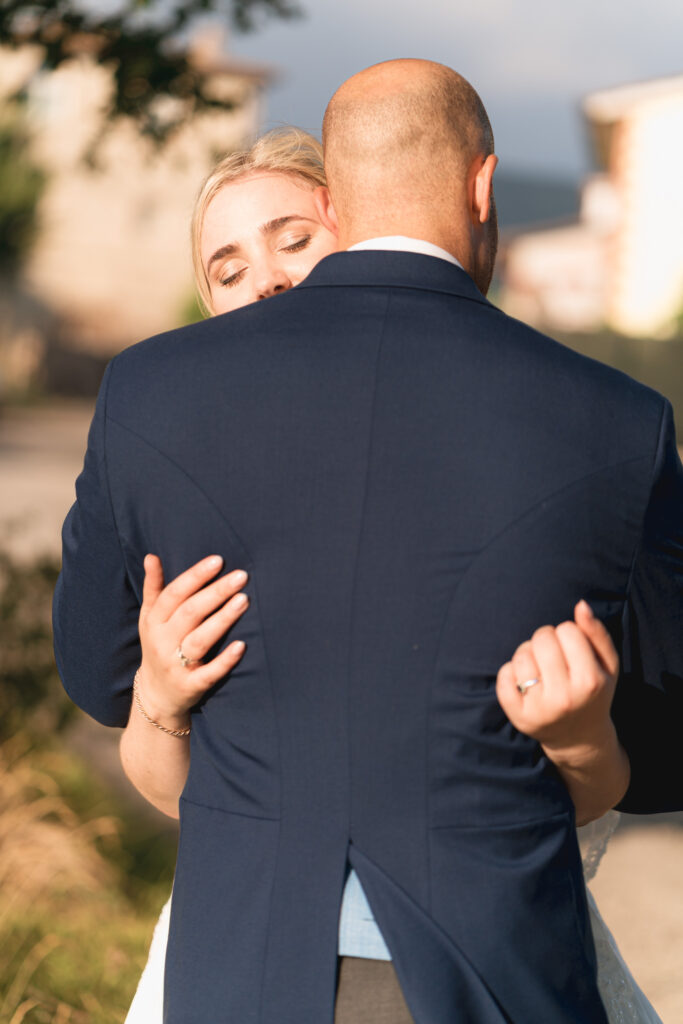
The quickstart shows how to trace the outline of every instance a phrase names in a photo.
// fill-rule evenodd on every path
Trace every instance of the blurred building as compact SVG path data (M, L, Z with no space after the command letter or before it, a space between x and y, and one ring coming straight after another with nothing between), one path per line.
M630 336L668 337L677 331L683 311L683 246L679 238L683 224L683 190L679 184L683 164L683 75L596 92L585 99L583 107L598 171L583 186L579 223L550 226L543 230L516 234L505 245L502 303L511 314L549 328L572 331L593 331L604 326Z
M236 106L232 109L211 108L187 121L161 149L141 134L131 120L121 119L103 132L107 104L112 88L112 73L84 52L52 72L32 75L28 109L33 138L33 157L48 177L39 209L40 233L22 277L28 290L58 317L67 346L106 357L141 338L177 326L193 300L189 231L192 204L202 180L218 158L257 134L264 90L272 75L268 69L233 60L224 53L221 35L200 38L191 51L192 61L208 79L213 95ZM37 54L28 50L0 52L0 95L7 95L37 67Z

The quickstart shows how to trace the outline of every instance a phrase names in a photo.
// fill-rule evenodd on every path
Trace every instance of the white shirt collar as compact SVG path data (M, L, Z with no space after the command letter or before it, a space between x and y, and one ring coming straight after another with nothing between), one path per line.
M459 261L450 253L439 246L427 241L400 235L394 236L383 236L362 241L351 246L347 251L368 250L381 250L409 252L431 256L445 260L463 269Z

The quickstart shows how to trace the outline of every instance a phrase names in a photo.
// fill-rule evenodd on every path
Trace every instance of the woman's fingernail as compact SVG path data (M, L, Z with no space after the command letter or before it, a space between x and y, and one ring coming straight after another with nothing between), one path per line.
M584 598L578 603L581 608L591 619L595 617L592 609L586 600Z
M240 654L244 651L246 644L242 641L237 641L230 645L232 653L236 655Z
M223 563L223 558L218 555L213 555L208 558L206 563L208 567L212 569L216 569L220 567Z
M231 582L235 585L239 586L243 585L246 581L248 577L246 572L242 570L235 570L231 575Z
M233 600L233 608L240 608L244 606L248 603L248 599L246 595L242 594L238 594Z

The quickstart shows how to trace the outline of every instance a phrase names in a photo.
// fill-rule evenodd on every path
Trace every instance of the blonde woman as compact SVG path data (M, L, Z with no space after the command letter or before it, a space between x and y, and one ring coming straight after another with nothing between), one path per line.
M291 128L266 134L249 149L226 157L210 174L199 193L192 222L192 249L198 293L207 316L222 314L296 286L318 261L337 249L336 237L320 218L317 192L325 183L320 143L302 130ZM245 611L248 603L241 593L247 576L238 569L218 578L223 563L216 556L203 560L165 587L160 561L151 554L145 561L146 576L140 628L143 655L131 717L121 741L122 762L131 781L149 801L171 817L178 817L178 800L189 769L189 710L243 657L245 644L233 640L217 657L203 660ZM539 740L551 760L563 737L580 735L607 720L618 671L618 658L607 632L583 601L577 608L574 621L542 629L520 647L498 675L498 698L515 727ZM559 757L556 762L573 798L585 845L584 868L591 877L619 818L610 808L621 798L628 781L628 763L615 737L599 763L578 774ZM592 901L592 925L598 953L600 988L611 1023L653 1024L659 1020L631 977ZM339 955L383 960L391 958L353 871L344 890L340 923ZM161 913L145 970L127 1018L127 1024L161 1024L170 899ZM363 936L352 928L359 917L365 922ZM543 677L543 687L531 689L534 679ZM153 728L149 719L165 728Z

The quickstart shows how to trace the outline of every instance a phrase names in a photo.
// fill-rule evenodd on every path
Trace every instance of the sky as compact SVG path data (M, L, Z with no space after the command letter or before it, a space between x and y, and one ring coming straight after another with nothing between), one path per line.
M346 77L375 62L396 57L430 58L454 67L474 85L485 103L493 125L501 169L574 180L591 168L580 112L581 97L594 90L633 81L683 73L683 0L572 0L572 4L549 0L423 0L409 3L398 0L299 0L305 17L290 22L269 21L252 35L233 35L227 43L231 54L271 65L280 76L266 96L264 128L290 122L318 133L327 99Z

